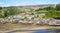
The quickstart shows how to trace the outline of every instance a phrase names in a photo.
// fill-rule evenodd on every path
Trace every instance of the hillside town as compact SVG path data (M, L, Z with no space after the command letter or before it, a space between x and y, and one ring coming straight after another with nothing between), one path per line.
M0 33L60 33L60 0L0 0Z
M31 15L22 13L22 14L10 16L6 18L2 19L4 18L0 18L0 23L4 24L9 23L22 24L28 24L26 25L31 24L42 25L46 24L44 25L60 25L60 20L52 18L42 18L44 17L38 18L33 17L36 16L45 16L45 14L39 14Z

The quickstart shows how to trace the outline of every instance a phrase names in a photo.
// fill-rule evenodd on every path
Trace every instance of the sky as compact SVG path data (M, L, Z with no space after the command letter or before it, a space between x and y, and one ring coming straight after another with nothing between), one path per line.
M47 4L56 4L60 3L60 0L0 0L0 6L2 7L13 6L23 6L32 5L36 5Z

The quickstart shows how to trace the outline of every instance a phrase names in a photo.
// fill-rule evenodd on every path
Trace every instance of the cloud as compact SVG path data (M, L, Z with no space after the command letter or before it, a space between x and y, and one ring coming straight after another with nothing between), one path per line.
M3 3L0 3L0 5L3 5Z
M4 5L4 3L0 3L0 7L3 7Z
M39 4L37 5L41 4L45 4L47 3L36 2L32 3L34 2L19 2L21 3L17 2L15 2L10 5L15 6L22 6L31 5L35 5Z
M32 5L36 5L45 4L49 4L45 2L40 3L42 2L28 2L24 1L26 2L18 2L10 3L4 4L6 3L0 3L0 6L4 7L13 6L23 6Z
M0 3L0 7L5 7L12 6L10 4Z
M35 2L38 4L59 4L57 2L53 2L49 1L51 2Z
M3 3L0 3L1 6Z
M30 2L24 2L21 4L30 4Z
M15 2L10 5L12 6L19 6L21 4L17 2Z
M30 2L23 2L19 4L23 6L30 5L34 5L34 3Z
M36 5L47 4L53 4L55 3L43 2L26 2L28 1L22 2L16 2L18 1L11 3L6 3L8 4L2 3L0 1L0 6L3 7L14 6L25 6L32 5Z
M45 2L41 3L42 2L19 2L21 3L17 2L15 2L11 4L7 4L7 6L23 6L32 5L36 5L45 4L49 4Z
M21 3L17 2L15 2L10 5L15 6L19 6L28 5L30 3L26 2L19 2Z

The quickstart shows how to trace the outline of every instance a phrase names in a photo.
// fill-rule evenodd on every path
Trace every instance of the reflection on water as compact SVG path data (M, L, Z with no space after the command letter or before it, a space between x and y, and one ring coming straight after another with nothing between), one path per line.
M53 29L49 30L41 30L33 32L34 33L60 33L60 29Z

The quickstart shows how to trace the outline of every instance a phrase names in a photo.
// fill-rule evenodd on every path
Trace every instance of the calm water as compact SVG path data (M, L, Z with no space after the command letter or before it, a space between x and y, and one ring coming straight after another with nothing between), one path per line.
M31 32L32 31L32 33L60 33L60 29L51 29L49 30L16 30L8 32L5 33L11 33L20 32L24 32L26 31L29 32L27 31Z
M39 30L32 33L60 33L60 29L53 29L49 30Z

